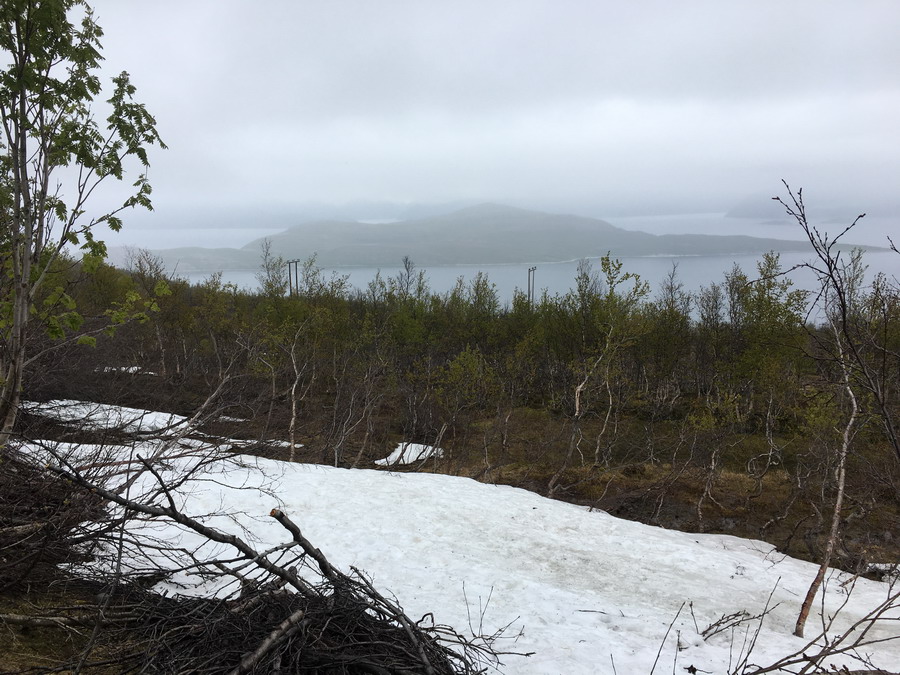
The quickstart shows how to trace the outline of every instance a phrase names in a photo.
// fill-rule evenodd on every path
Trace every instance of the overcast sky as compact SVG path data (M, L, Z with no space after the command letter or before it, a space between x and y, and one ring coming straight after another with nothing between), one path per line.
M94 0L110 73L128 69L170 149L152 154L151 177L160 214L219 205L280 210L304 202L489 200L601 215L629 212L724 210L747 196L776 194L782 177L805 189L809 200L837 198L865 211L883 199L900 200L900 2L815 0L682 1L395 0Z

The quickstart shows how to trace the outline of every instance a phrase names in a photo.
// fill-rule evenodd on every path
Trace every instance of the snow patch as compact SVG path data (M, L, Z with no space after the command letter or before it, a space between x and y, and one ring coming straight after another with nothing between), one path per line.
M290 449L291 447L291 441L273 440L266 440L262 442L263 445L275 448ZM296 448L301 448L305 446L300 443L295 443L293 447Z
M443 449L432 446L414 443L400 443L392 453L386 458L374 461L376 465L382 466L403 465L425 460L432 457L441 457L443 453Z
M251 421L244 418L240 418L226 415L222 415L218 417L218 420L224 422L241 423Z
M175 430L186 424L187 418L173 414L86 401L64 400L53 400L45 402L22 402L22 409L31 414L41 416L69 426L78 426L87 430L117 430L127 433L145 433L163 430Z
M129 374L138 374L152 376L158 376L155 372L146 370L140 366L108 366L95 369L95 372L110 373L119 372Z
M867 568L867 572L875 574L880 577L883 581L893 584L900 584L900 563L870 563Z
M194 479L172 490L185 513L224 531L250 538L258 551L273 547L291 537L267 514L274 505L286 512L334 565L346 571L352 565L364 570L382 592L393 593L412 618L433 612L436 620L465 632L470 625L487 634L507 626L510 639L497 645L510 652L535 652L531 657L504 656L501 672L525 675L611 673L649 673L659 659L658 671L728 673L750 644L754 647L750 662L766 665L790 653L818 650L792 635L797 611L818 566L778 554L770 544L731 536L682 533L632 522L518 489L446 475L341 469L255 458L210 462L197 467L191 448L202 454L208 439L182 439L181 451L167 456L159 472L170 479L195 468ZM835 615L828 634L837 637L898 590L888 584L831 571L814 605L807 629L811 636ZM178 570L177 549L209 555L232 556L227 547L212 546L195 533L169 521L140 520L129 523L129 535L155 537L176 547L158 561ZM145 423L162 424L176 416L74 402L69 412L60 401L40 409L60 420L109 417L111 421L135 415ZM900 663L896 626L900 610L893 609L894 625L867 627L870 640L888 640L864 648L875 666L890 670ZM181 570L156 589L173 593L223 593L223 582ZM151 457L155 441L143 440L130 447L103 447L109 461L138 453ZM382 462L423 459L422 451L440 452L430 446L402 444ZM147 472L130 489L132 495L155 491L155 479ZM73 445L70 452L84 462L95 448ZM826 665L855 664L850 655L836 655ZM727 617L738 617L714 636L709 633ZM35 454L48 451L34 442ZM142 565L137 558L125 564Z
M504 657L502 672L528 675L614 673L597 665L614 661L617 673L649 673L662 644L665 665L723 673L759 629L752 658L754 663L769 663L808 644L792 635L799 604L818 567L776 554L770 544L730 536L689 534L643 525L506 486L485 485L466 478L432 474L401 474L256 460L246 468L213 464L180 497L188 514L212 514L226 507L230 515L204 517L204 523L236 534L251 530L261 551L290 538L266 513L276 504L294 520L310 540L341 570L356 566L371 576L377 588L394 593L411 617L433 612L437 620L465 631L471 624L489 633L509 625L510 640L499 647L516 652L535 652L530 658ZM833 615L846 600L833 625L832 635L840 634L890 594L889 584L858 579L853 586L841 584L852 577L833 570L813 611ZM156 588L173 593L206 593L227 591L221 583L179 573ZM170 523L147 524L153 535L194 551L203 539ZM876 663L889 668L900 661L900 641L869 647ZM705 640L700 633L724 616L746 611L744 622ZM871 630L870 638L896 637L894 625ZM278 500L252 487L266 479ZM813 634L822 621L811 614L808 633ZM833 663L853 663L849 657L836 657ZM749 619L765 612L764 622Z

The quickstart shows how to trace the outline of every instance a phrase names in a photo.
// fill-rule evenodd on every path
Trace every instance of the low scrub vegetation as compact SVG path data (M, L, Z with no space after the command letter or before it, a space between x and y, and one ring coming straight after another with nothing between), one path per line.
M795 556L819 558L837 491L835 474L850 403L834 350L841 343L829 326L836 307L816 304L818 315L808 313L814 299L793 288L774 253L761 258L755 270L733 269L693 294L683 289L675 269L660 289L653 290L610 257L601 259L598 271L585 261L569 293L530 300L520 292L504 306L486 275L460 281L451 292L431 292L426 273L409 262L397 277L374 279L364 291L352 290L341 276L326 277L311 260L288 282L282 260L265 256L259 293L240 290L215 275L197 285L166 274L157 260L141 252L127 272L104 266L85 276L76 264L59 271L59 281L91 323L107 326L93 346L70 342L56 349L49 337L28 379L26 398L78 398L193 414L213 391L217 416L207 416L212 431L287 442L278 449L259 450L287 459L369 468L400 440L440 446L444 455L413 465L413 469L446 472L517 485L643 521L693 530L728 532L766 539ZM882 390L860 389L847 475L838 560L853 570L897 557L899 458L884 431L884 416L894 412L900 330L897 292L881 277L864 287L862 254L853 253L844 271L853 296L847 321L858 348L859 368L869 368ZM128 305L129 318L116 327L108 308ZM25 415L19 427L43 423Z
M126 271L107 266L96 226L120 230L123 210L151 206L148 149L165 147L126 72L115 78L105 106L100 101L101 30L85 2L4 3L3 7L0 168L0 646L9 668L34 672L377 672L474 673L498 659L492 636L463 636L425 616L415 623L361 573L338 571L279 508L270 512L291 538L265 551L184 513L175 496L204 466L221 466L237 452L345 467L371 467L401 440L437 448L409 467L512 484L652 523L760 537L821 564L796 620L798 637L830 563L858 573L897 560L900 516L900 435L897 424L897 389L900 382L900 293L894 279L865 280L861 253L841 254L836 241L808 226L801 194L789 192L783 205L809 238L819 291L813 298L793 288L774 253L762 258L754 271L735 268L695 293L685 291L675 271L654 291L610 256L580 266L571 291L563 295L516 296L506 305L483 273L438 294L409 259L396 277L377 277L362 291L350 289L345 276L324 276L312 259L290 268L264 245L258 292L240 290L216 275L194 285L172 275L151 254L138 252ZM227 595L192 598L147 592L173 568L157 563L140 570L125 565L157 555L179 563L176 571L230 581ZM892 619L898 596L893 590L853 639L852 628L811 657L802 651L781 661L822 668L827 656L858 648L875 622ZM95 424L78 404L35 407L54 398L132 406L154 423L152 443L140 425ZM128 526L140 520L176 524L203 538L197 549L132 534ZM92 216L85 202L135 170L128 195ZM228 556L207 559L199 550L213 541L228 549ZM748 670L749 650L733 672L770 672L773 668ZM69 411L57 419L39 413L49 408Z

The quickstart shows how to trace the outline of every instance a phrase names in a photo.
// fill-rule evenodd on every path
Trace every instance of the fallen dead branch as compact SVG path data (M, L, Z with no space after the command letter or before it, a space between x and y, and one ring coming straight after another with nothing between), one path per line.
M95 496L47 473L32 463L22 460L8 449L0 449L0 564L0 590L12 587L26 579L31 583L40 583L55 575L57 564L70 561L77 555L70 544L72 538L78 536L82 523L100 518L103 513L103 502Z
M150 519L172 522L238 552L233 557L213 560L191 559L181 569L215 582L203 597L171 596L142 589L120 568L108 582L117 591L91 607L81 606L33 616L17 615L0 616L0 621L23 626L57 627L69 630L96 628L76 667L82 672L107 672L112 662L120 673L200 673L238 675L245 673L424 673L428 675L466 675L485 672L487 665L499 662L492 644L500 635L464 637L449 626L436 624L430 614L416 621L405 613L400 603L379 592L367 578L355 568L348 574L336 568L285 513L275 508L269 515L290 534L290 541L261 553L240 537L209 526L179 510L177 499L151 462L144 462L144 469L156 478L155 502L137 501L114 489L108 489L64 465L47 464L48 479L55 477L123 510Z
M891 675L889 671L880 670L871 664L867 650L878 644L900 639L900 633L892 632L885 636L874 636L869 633L877 626L882 627L900 621L900 591L892 591L882 602L839 634L831 634L832 624L840 609L822 627L820 633L810 640L801 648L764 667L749 662L753 646L747 651L740 668L733 671L736 675L763 675L767 673L795 673L799 675L809 675L835 672L848 674L871 673ZM829 664L829 660L838 656L852 659L865 669L850 671L846 666L836 671ZM753 636L754 644L759 634L762 623L762 619Z

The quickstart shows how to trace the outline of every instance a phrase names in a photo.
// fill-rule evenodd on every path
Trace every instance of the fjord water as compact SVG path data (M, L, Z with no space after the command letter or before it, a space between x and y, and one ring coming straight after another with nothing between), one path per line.
M538 295L545 289L550 295L563 294L573 287L578 260L548 263L537 260L519 264L424 266L431 290L437 293L449 292L461 276L467 283L479 272L485 273L496 286L501 302L510 302L516 289L527 289L528 269L536 265L536 286ZM735 234L800 241L804 236L796 225L784 220L763 220L747 218L730 218L720 213L706 213L612 218L607 219L617 227L656 234L694 233L699 234ZM748 255L620 257L624 271L637 274L649 284L654 295L674 266L685 291L695 291L714 282L721 283L725 274L737 263L751 279L761 255ZM238 247L253 239L273 233L250 228L214 230L199 228L193 231L181 229L174 240L163 234L162 239L174 246L193 244ZM869 215L847 237L847 243L884 247L888 245L886 234L897 229L891 219ZM353 288L364 289L380 270L382 277L394 276L402 269L399 259L395 267L346 267L323 270L328 276L333 272L347 276ZM869 250L864 257L870 278L879 272L900 278L900 255L886 250ZM256 269L223 270L223 280L247 289L257 288ZM813 275L809 270L798 268L789 274L797 287L808 290L813 287ZM781 253L782 268L788 270L810 260L811 253ZM161 231L137 230L123 235L135 239L132 245L145 246L150 243L148 235L159 243ZM833 235L839 233L849 222L836 221L817 224L820 229ZM186 275L192 282L201 281L217 270L206 270ZM585 251L585 257L594 262L594 269L600 269L596 262L606 251ZM147 247L159 248L158 243Z
M564 294L573 287L578 261L567 262L519 264L512 265L444 266L424 268L431 292L444 293L452 290L460 276L467 283L482 271L496 287L501 303L511 302L515 289L527 289L527 269L536 265L535 279L538 297L545 289L551 295ZM721 283L734 264L738 264L751 280L755 276L757 263L762 256L742 255L738 256L672 256L620 258L624 272L635 273L650 284L651 294L655 294L675 266L678 279L683 285L683 290L694 292L714 282ZM399 266L395 268L354 267L325 269L325 275L335 273L348 276L351 287L364 290L379 270L383 278L396 275L401 271ZM879 271L900 278L900 256L890 251L868 251L864 257L870 277ZM255 270L233 270L223 273L223 280L247 289L255 289L258 285ZM797 288L812 290L814 283L813 275L808 269L792 270L789 275ZM801 253L782 253L781 260L783 269L788 270L809 260L811 256ZM186 275L192 282L199 282L210 275L203 273ZM595 270L599 270L598 258L590 258Z

